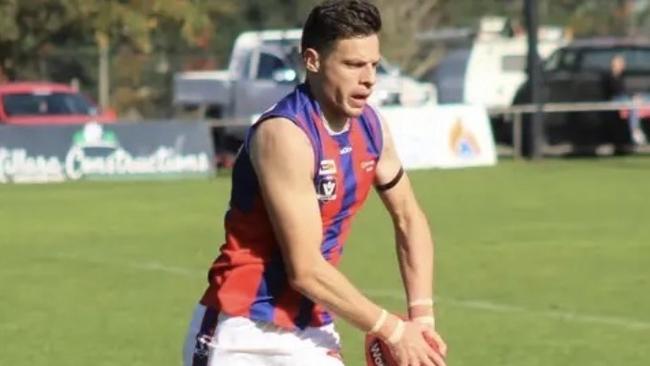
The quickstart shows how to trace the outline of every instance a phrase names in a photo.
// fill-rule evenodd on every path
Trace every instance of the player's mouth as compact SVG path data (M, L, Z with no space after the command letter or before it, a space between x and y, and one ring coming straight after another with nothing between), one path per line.
M357 93L359 94L355 94L351 95L351 99L353 103L352 103L354 107L363 107L366 103L370 95L369 93Z

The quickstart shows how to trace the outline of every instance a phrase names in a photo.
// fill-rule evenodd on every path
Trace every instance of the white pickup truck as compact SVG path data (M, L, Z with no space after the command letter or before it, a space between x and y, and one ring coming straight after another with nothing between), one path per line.
M194 71L177 73L174 78L173 95L173 102L178 111L194 110L201 119L222 119L239 122L238 126L226 127L226 134L241 139L248 125L261 113L288 93L304 79L304 71L299 53L301 34L300 29L277 31L243 32L235 41L228 70L220 71ZM382 60L377 70L377 83L370 102L376 105L398 104L410 105L436 102L436 94L433 84L418 82L411 78L402 75L399 70Z

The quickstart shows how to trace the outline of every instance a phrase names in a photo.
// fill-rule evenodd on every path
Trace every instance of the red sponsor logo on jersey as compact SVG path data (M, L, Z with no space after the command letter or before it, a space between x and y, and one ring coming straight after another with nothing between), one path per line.
M374 170L375 166L375 161L373 160L369 160L367 161L362 161L360 164L361 169L367 172Z

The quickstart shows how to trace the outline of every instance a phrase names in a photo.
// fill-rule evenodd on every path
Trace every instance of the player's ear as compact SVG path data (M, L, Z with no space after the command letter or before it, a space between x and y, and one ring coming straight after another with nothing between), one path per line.
M320 54L315 49L311 48L307 48L303 53L303 60L307 71L315 73L318 73L320 69Z

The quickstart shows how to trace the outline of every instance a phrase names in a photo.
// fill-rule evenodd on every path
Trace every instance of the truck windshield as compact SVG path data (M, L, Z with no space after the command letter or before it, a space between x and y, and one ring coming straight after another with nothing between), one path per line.
M66 93L53 93L41 94L17 93L15 94L8 94L3 96L4 109L8 116L35 115L92 115L96 114L96 108L92 105L82 96L78 94Z

